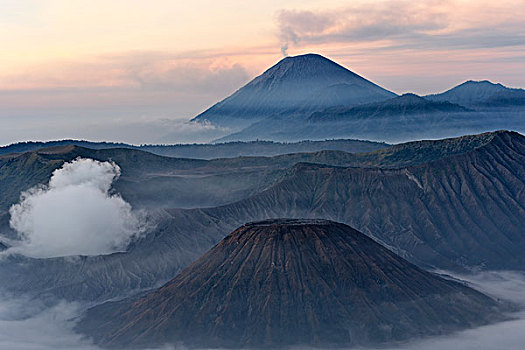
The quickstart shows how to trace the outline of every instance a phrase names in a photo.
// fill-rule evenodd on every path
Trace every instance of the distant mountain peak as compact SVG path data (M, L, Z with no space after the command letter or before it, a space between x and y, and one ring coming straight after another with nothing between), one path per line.
M292 85L306 84L316 86L320 83L331 85L339 84L355 79L361 81L366 81L365 79L347 69L333 61L321 55L309 53L297 56L289 56L282 59L276 64L268 69L261 75L246 85L249 86L255 85L270 81L277 81L277 84L267 84L268 89L280 89L280 85L288 83ZM298 86L295 88L302 88Z
M488 80L474 81L476 80L468 80L442 93L425 96L425 98L435 101L446 101L464 106L473 106L489 99L498 94L507 93L515 91L517 89L512 89L505 86L500 83L494 83Z
M339 105L354 105L379 101L394 97L395 94L373 83L329 59L321 55L309 53L304 55L285 57L229 97L219 102L193 119L195 121L208 121L217 125L227 126L234 129L240 129L262 119L277 115L300 113L308 113Z
M412 103L421 103L428 102L427 100L420 96L414 93L406 93L398 97L393 98L395 99L385 101L385 102L390 101L402 101Z
M326 57L316 53L307 53L305 54L298 55L292 56L288 56L281 59L277 64L277 65L282 63L291 62L298 62L315 63L324 62L332 64L336 63Z
M483 85L496 86L505 87L500 83L494 83L488 80L468 80L463 83L458 85L458 86L471 85Z
M460 84L447 91L452 91L456 90L456 91L468 89L476 89L473 91L493 91L495 92L510 89L506 87L500 83L494 83L488 80L478 80L480 81L472 80L468 80Z

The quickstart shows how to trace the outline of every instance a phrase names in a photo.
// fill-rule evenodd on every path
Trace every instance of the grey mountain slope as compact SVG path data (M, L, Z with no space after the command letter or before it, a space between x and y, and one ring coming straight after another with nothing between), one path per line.
M285 58L230 96L216 104L197 116L192 120L201 122L208 121L214 124L239 129L259 120L275 115L294 113L306 113L337 105L359 104L387 99L396 95L380 87L326 58L315 54L308 54L299 56Z
M525 105L525 90L521 89L515 89L506 87L499 83L493 83L487 80L479 81L475 81L469 80L442 93L425 96L425 98L434 101L446 101L464 106L476 107L484 106L489 107L491 106L496 107L518 105Z
M104 346L128 348L159 346L168 343L182 343L186 346L201 348L275 348L293 346L308 346L323 347L381 344L429 335L436 335L500 320L497 302L459 283L446 280L422 270L402 259L359 232L345 225L323 220L292 220L280 219L247 224L233 232L176 277L161 288L145 295L114 303L110 302L90 310L77 328L93 337Z
M479 103L477 104L481 108L506 108L517 109L522 112L525 108L525 90L521 89L513 89L509 91L504 91L495 93L495 94Z
M404 94L404 95L385 101L351 107L334 107L318 112L314 112L308 119L308 121L315 122L331 122L361 119L359 120L367 119L376 120L382 118L392 118L400 115L404 116L417 115L421 117L438 113L455 113L468 112L469 110L462 106L445 101L441 102L430 101L414 94Z
M158 210L150 213L150 220L157 225L144 238L133 245L128 252L99 257L86 257L75 259L31 259L12 257L0 261L0 277L4 282L3 287L12 292L45 292L65 299L102 300L120 295L136 288L149 288L170 278L197 258L236 227L250 221L286 216L300 218L326 218L350 224L418 265L455 269L480 268L524 270L525 235L522 229L525 221L525 138L517 133L499 132L447 140L416 142L362 155L353 155L344 162L354 168L299 164L293 167L276 183L260 193L237 202L215 208ZM333 153L319 154L324 157Z
M481 105L469 109L452 102L428 100L413 94L408 94L381 102L348 107L344 106L333 107L307 115L297 114L274 116L253 124L240 131L221 138L221 142L237 140L245 141L256 139L283 141L290 141L302 139L345 138L358 138L395 143L428 138L440 138L505 129L521 132L525 131L525 114L522 106L515 102L511 109L505 105L506 101L517 101L521 96L518 89L515 94L493 95L493 105L490 109Z
M47 148L21 154L8 154L0 157L0 189L3 195L0 199L0 214L17 201L21 193L36 185L46 183L54 170L60 167L63 163L79 157L90 158L102 161L113 160L122 168L122 175L116 183L114 188L135 206L146 207L192 207L213 206L235 201L255 193L269 185L282 174L283 170L299 161L320 161L339 165L354 157L350 153L334 151L307 153L300 153L270 157L246 157L204 160L162 157L146 152L130 149L91 149L70 145Z
M0 212L5 211L18 200L21 193L36 185L46 183L54 170L60 167L63 163L79 157L90 158L102 161L113 160L122 168L122 175L114 187L135 206L148 207L184 207L215 206L241 199L257 192L279 178L285 169L299 162L317 163L340 166L377 166L388 167L414 164L432 159L471 149L491 138L492 134L464 136L459 143L453 140L421 141L393 146L378 152L355 154L330 150L311 153L301 153L287 154L270 157L242 157L227 159L201 160L163 157L132 149L91 149L71 145L51 147L21 154L8 154L0 157L0 190L3 195L0 199Z
M449 102L429 101L413 94L405 95L384 101L356 106L343 106L333 107L314 112L308 115L297 114L282 116L274 116L253 124L241 131L222 138L218 141L246 140L257 139L276 140L319 139L352 135L374 140L387 140L394 143L426 138L432 136L456 136L461 133L462 128L474 127L480 116L472 116L467 108ZM458 134L449 135L451 129Z
M325 218L347 223L376 239L411 261L425 266L452 268L525 269L525 257L520 252L525 248L525 233L522 228L525 222L525 137L515 133L497 133L488 143L473 150L413 166L390 169L368 169L325 167L310 165L297 165L293 174L266 191L238 203L203 212L198 215L220 217L222 223L232 220L236 224L253 219L262 219L280 216L295 217Z

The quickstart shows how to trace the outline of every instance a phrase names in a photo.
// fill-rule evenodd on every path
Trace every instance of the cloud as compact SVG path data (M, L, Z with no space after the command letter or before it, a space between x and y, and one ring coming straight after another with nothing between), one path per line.
M515 319L464 331L451 335L431 338L424 340L412 342L391 348L381 348L385 350L439 350L443 349L456 350L468 350L472 349L481 350L521 350L525 341L525 311L511 315ZM493 297L513 302L523 308L525 307L525 273L513 271L486 271L472 275L455 275L453 276L468 282L471 286Z
M69 349L90 350L98 349L72 330L74 323L72 319L78 315L79 305L72 303L59 302L49 306L39 301L20 296L16 297L4 295L0 295L0 349L35 350Z
M376 43L376 47L429 49L434 48L501 47L508 46L525 45L525 35L519 29L523 24L521 19L525 12L521 1L503 1L499 4L483 1L479 2L445 1L427 1L417 2L401 0L376 1L373 5L366 3L358 3L340 8L322 11L292 10L282 10L277 13L277 25L282 46L330 43Z
M10 93L48 91L62 92L73 89L83 92L103 90L122 89L149 91L169 90L174 92L182 88L190 92L206 93L211 92L215 93L219 90L237 88L240 83L248 81L249 75L244 66L226 57L211 53L207 56L200 57L182 56L174 53L151 51L138 51L88 57L82 60L42 63L38 65L25 67L24 71L5 72L0 75L0 93Z
M4 145L20 141L31 140L37 140L41 141L65 139L84 139L94 141L119 141L133 144L180 143L206 143L224 136L232 132L230 129L208 124L191 122L186 118L177 117L165 112L160 108L143 108L130 106L126 108L118 109L110 108L102 110L87 108L80 110L73 108L60 110L58 115L50 111L35 111L35 114L23 113L12 114L12 118L2 120L2 130L0 130L0 144Z
M180 57L175 54L158 52L133 52L98 57L82 62L62 62L27 69L23 72L14 72L8 77L0 77L0 122L2 126L0 133L0 145L19 141L75 138L136 143L177 142L207 142L225 135L222 131L208 126L199 128L186 122L213 104L233 92L249 80L250 75L243 66L227 57ZM191 133L196 138L188 140ZM184 133L191 128L190 134Z
M110 140L115 138L115 130L118 129L119 133L119 139L135 144L152 143L156 144L193 143L206 143L215 140L232 132L230 128L216 126L208 122L193 122L186 119L161 117L151 117L145 116L132 121L122 118L118 118L101 125L92 125L87 136L88 139Z
M20 241L6 252L21 254L32 257L41 258L76 255L95 255L108 254L125 249L129 243L143 231L139 217L131 210L131 206L118 195L110 192L111 184L120 176L120 168L114 163L79 158L54 171L48 185L36 187L26 192L22 193L20 203L13 205L10 209L10 226L18 233Z
M86 306L73 302L32 299L24 295L14 296L0 292L0 349L33 350L102 350L83 335L76 333L73 329ZM189 350L181 345L167 345L159 348L149 348L140 350Z

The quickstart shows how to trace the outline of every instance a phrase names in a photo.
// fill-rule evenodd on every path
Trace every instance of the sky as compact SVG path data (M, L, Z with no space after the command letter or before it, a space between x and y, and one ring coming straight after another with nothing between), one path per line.
M159 0L152 2L137 0L86 1L70 0L0 0L0 124L0 145L17 141L74 138L142 143L161 142L205 142L224 132L211 126L191 126L187 121L217 101L227 96L283 57L311 52L323 54L361 75L397 93L412 92L423 94L442 91L469 79L487 79L514 87L525 87L525 0L441 0L437 1L371 0L344 1L328 0L209 1L205 0L181 1Z

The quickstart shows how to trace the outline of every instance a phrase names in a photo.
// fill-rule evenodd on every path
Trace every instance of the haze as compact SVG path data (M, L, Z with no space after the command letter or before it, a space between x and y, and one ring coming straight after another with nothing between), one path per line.
M100 350L101 348L92 345L89 340L82 337L72 331L78 311L78 304L60 302L49 307L24 297L16 297L3 295L0 304L0 348L33 349L49 350L58 348L71 349ZM410 342L396 347L381 348L389 350L422 350L455 349L459 350L468 349L491 350L495 349L516 350L522 349L525 337L522 331L525 324L525 315L521 314L515 315L516 319L501 323L465 331L449 336L431 338L426 340ZM500 272L486 272L467 277L470 283L493 296L507 299L521 305L525 302L522 291L525 285L525 276L519 272L498 271ZM172 347L168 346L162 349L186 349L182 346Z

